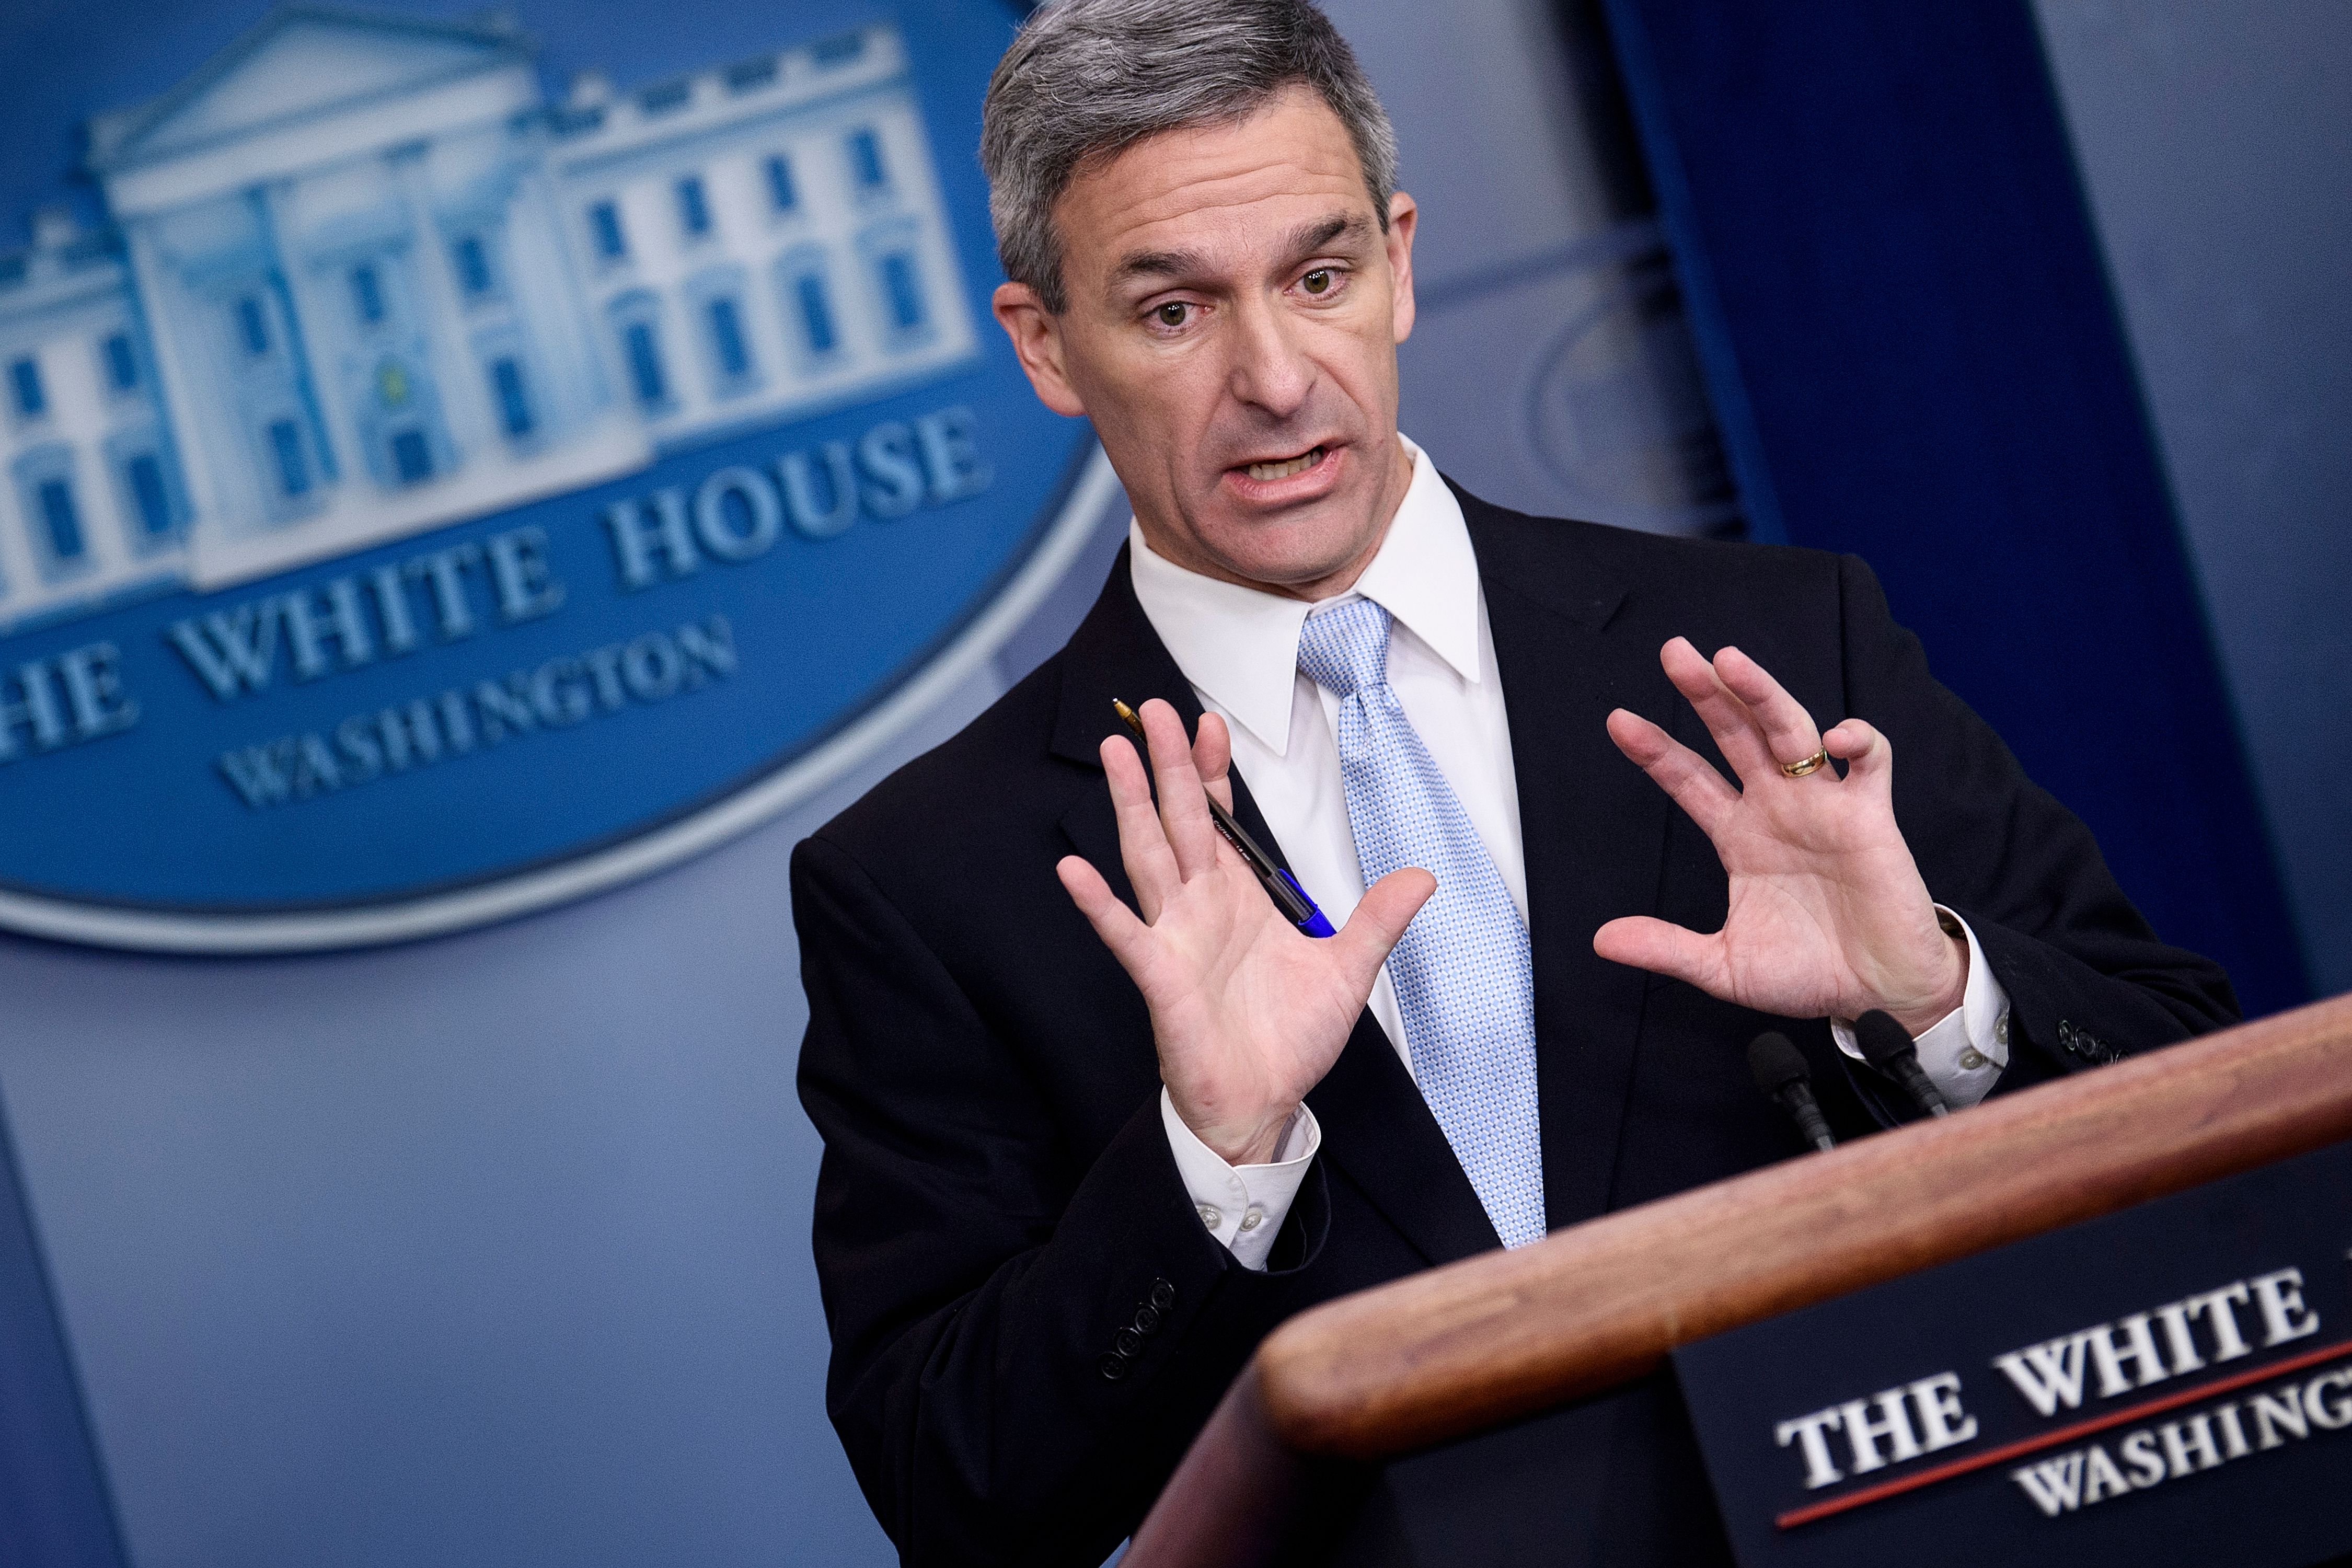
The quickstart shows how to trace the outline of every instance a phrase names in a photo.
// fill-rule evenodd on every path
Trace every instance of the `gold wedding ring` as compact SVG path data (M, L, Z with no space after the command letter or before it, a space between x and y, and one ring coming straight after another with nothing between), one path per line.
M1799 778L1806 776L1819 770L1827 764L1829 758L1826 749L1822 749L1798 762L1779 763L1780 770L1787 777Z

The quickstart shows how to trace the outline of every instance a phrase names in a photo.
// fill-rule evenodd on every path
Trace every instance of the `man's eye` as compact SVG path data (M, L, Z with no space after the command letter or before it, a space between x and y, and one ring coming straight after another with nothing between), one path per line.
M1302 286L1310 295L1321 295L1327 293L1335 282L1334 273L1328 268L1316 268L1306 273L1301 279Z
M1171 327L1180 327L1185 324L1190 308L1186 302L1171 301L1157 307L1154 313L1162 324Z

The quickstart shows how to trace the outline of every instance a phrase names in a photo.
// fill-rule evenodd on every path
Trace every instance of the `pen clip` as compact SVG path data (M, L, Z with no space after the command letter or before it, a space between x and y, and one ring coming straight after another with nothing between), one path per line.
M1337 934L1328 919L1289 870L1285 868L1277 869L1280 879L1297 896L1306 908L1307 915L1295 922L1303 932L1310 937L1328 938Z

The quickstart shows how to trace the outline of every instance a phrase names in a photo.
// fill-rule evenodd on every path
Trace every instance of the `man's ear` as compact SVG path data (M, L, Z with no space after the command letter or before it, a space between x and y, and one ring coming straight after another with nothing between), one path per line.
M992 313L1006 332L1022 366L1040 400L1058 414L1074 416L1083 416L1087 411L1066 374L1060 320L1045 308L1034 289L1025 284L1006 281L995 289L992 301Z
M1412 248L1417 223L1417 205L1410 195L1399 191L1391 197L1389 226L1383 239L1391 274L1393 341L1402 344L1410 335L1416 315L1412 263Z

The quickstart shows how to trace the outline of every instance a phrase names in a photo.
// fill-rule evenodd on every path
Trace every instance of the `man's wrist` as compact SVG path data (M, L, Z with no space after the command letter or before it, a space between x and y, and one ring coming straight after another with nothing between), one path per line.
M1966 998L1970 970L1969 947L1964 932L1945 927L1946 951L1952 956L1948 982L1937 991L1935 996L1916 1008L1891 1014L1906 1033L1916 1038L1959 1009Z
M1234 1167L1272 1163L1279 1143L1297 1115L1297 1107L1294 1105L1247 1132L1244 1137L1235 1138L1230 1129L1193 1130L1205 1144Z
M1187 1107L1171 1091L1171 1103L1180 1119L1202 1144L1229 1164L1236 1167L1271 1163L1284 1135L1297 1117L1299 1107L1297 1102L1275 1111L1252 1118L1211 1118Z
M1160 1098L1160 1115L1178 1174L1206 1230L1246 1269L1265 1271L1275 1243L1320 1146L1320 1131L1309 1108L1300 1105L1278 1141L1270 1162L1235 1167L1209 1148L1179 1116L1165 1087Z

